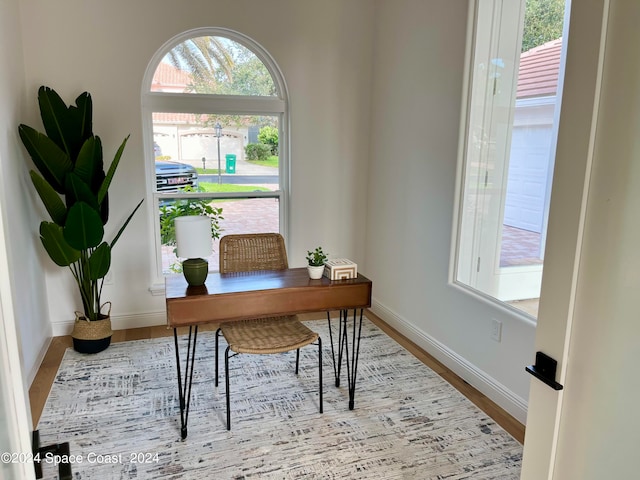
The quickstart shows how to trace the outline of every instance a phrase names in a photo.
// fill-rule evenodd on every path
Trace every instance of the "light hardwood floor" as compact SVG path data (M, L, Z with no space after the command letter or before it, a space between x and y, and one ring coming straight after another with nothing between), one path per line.
M492 418L518 441L522 444L524 441L525 427L513 417L418 346L391 327L370 311L366 311L366 316L375 324L426 365L436 372L488 415ZM37 425L66 348L73 346L70 336L54 337L29 391L33 423L35 429ZM169 336L173 335L173 330L163 326L148 327L114 331L112 342L120 342ZM325 319L327 317L316 314L299 316L303 320ZM215 330L218 325L211 324L201 326L200 330Z

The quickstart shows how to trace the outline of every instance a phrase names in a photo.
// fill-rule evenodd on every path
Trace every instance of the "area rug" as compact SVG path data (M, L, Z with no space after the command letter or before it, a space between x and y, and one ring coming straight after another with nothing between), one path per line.
M345 367L339 389L335 385L326 321L307 322L324 339L324 414L318 413L317 366L317 346L301 349L299 376L294 373L295 353L272 355L240 355L230 360L232 411L232 431L226 431L224 380L217 391L213 384L214 332L199 333L187 438L180 440L180 417L173 337L112 344L107 350L93 356L66 350L39 424L42 445L69 441L74 478L81 479L342 479L519 479L523 447L469 400L365 318L363 325L354 411L349 409ZM45 478L57 478L54 466L44 464Z

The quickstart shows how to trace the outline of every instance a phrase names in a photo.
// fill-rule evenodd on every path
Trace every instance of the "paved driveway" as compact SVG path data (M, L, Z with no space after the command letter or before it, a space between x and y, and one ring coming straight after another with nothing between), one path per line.
M272 198L249 199L228 201L221 201L215 205L223 208L221 226L223 230L221 236L225 234L279 232L279 201ZM173 253L173 247L163 247L163 270L167 271L172 263L177 261ZM217 271L219 263L219 240L215 240L213 246L213 254L209 258L210 270Z

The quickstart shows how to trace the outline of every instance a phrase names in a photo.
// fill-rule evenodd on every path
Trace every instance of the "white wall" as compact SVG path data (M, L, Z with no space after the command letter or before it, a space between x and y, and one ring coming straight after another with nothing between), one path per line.
M592 174L588 198L585 232L576 297L575 316L570 346L554 478L590 480L638 478L637 448L640 443L640 417L637 413L637 401L640 395L640 377L637 371L640 331L638 312L638 289L640 285L640 226L638 214L640 207L640 62L635 46L640 45L640 34L636 24L640 14L640 3L612 0L605 53L600 109L598 115Z
M131 136L110 191L111 219L106 232L112 234L136 202L145 195L140 96L142 78L150 58L166 41L180 33L197 27L218 26L233 29L250 36L268 50L282 69L290 92L292 145L289 253L291 266L303 266L305 251L321 243L329 253L362 262L366 179L371 65L372 4L366 0L311 2L293 0L214 2L207 0L180 2L172 0L69 0L54 2L46 0L25 0L20 2L23 15L22 31L25 50L26 87L30 116L25 123L39 125L35 100L38 86L45 85L55 88L68 103L85 89L92 94L94 105L94 131L102 137L107 159L127 134ZM105 287L103 297L113 302L112 318L116 327L164 322L164 297L150 295L149 223L144 214L139 212L125 231L114 251L112 270L114 285ZM47 267L48 302L51 322L58 327L70 321L80 304L69 274L48 262Z
M3 72L0 76L0 209L5 227L5 233L7 270L1 277L6 322L15 319L21 340L20 345L24 377L27 385L33 379L49 341L51 330L46 309L46 295L44 278L42 274L40 244L37 234L39 223L34 212L35 201L21 144L17 132L18 125L22 122L23 101L25 93L20 25L18 21L19 4L18 0L0 0L0 62ZM6 314L9 307L11 315ZM5 280L11 283L7 286ZM0 255L6 254L1 250Z
M449 284L449 270L456 183L456 175L467 27L467 0L447 1L398 0L393 2L378 1L374 55L372 145L367 212L367 231L366 272L373 280L376 312L510 412L524 423L529 381L524 366L533 363L534 326L516 315L479 299ZM502 321L502 340L499 344L489 338L492 318Z
M521 419L530 380L523 367L534 361L534 326L447 285L453 210L464 34L465 2L402 0L389 4L380 0L375 36L372 137L373 141L368 209L366 266L368 275L373 278L376 309L383 317L481 389L488 389L491 397ZM640 206L640 62L633 47L640 39L635 20L640 17L639 3L612 0L603 86L602 108L600 112L574 323L565 388L555 475L556 479L636 478L635 450L640 443L640 418L635 413L640 384L636 366L639 332L637 292L640 281L640 228L637 223ZM503 320L503 341L497 344L489 340L490 318ZM417 124L409 131L398 126L396 118L403 118L403 126ZM553 438L531 440L550 443Z
M239 30L265 45L281 66L291 91L293 140L291 254L294 265L308 246L323 243L329 251L355 258L373 281L377 312L520 417L530 384L523 367L533 361L534 326L448 285L467 8L467 0L425 0L300 2L296 0L210 2L64 0L21 0L26 77L22 77L18 28L13 20L18 0L0 0L0 58L13 74L0 76L0 183L0 202L5 223L11 226L8 240L12 262L39 257L35 232L40 216L29 188L14 127L21 121L36 124L35 90L42 83L58 89L67 99L87 89L95 96L95 128L111 152L128 132L133 134L113 189L114 219L144 193L139 92L145 65L162 42L183 30L213 24ZM566 405L562 416L557 479L634 478L633 450L640 442L635 402L640 392L635 364L640 334L636 302L640 267L638 213L640 205L640 88L640 62L633 47L640 39L634 20L640 16L638 3L613 0L601 111L572 344L565 387ZM164 311L163 300L148 295L148 257L144 252L148 226L142 215L135 220L122 239L114 261L115 286L107 293L115 303L114 314L143 316ZM32 321L41 322L47 312L38 299L45 293L36 267L26 263L11 273L13 303ZM78 303L64 284L67 273L46 267L52 322L70 319ZM22 318L17 320L28 336L42 344L48 327L45 322L25 328ZM491 318L503 321L503 340L499 344L488 339ZM335 185L313 184L318 172L336 177ZM28 94L28 113L21 114L20 101ZM22 353L28 366L37 347ZM322 220L316 225L309 224L310 213ZM367 242L362 237L365 211ZM326 234L330 227L338 228L339 233ZM375 10L375 37L371 27ZM369 131L369 99L372 119Z

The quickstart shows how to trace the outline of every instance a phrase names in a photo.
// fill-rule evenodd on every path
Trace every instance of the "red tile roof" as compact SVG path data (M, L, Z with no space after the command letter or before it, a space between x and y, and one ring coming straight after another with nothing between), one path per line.
M151 91L164 91L182 93L186 91L186 87L191 83L191 75L165 62L161 62L158 66L155 72L152 80Z
M554 95L557 89L562 41L562 37L536 47L521 54L517 90L517 98L527 98ZM185 92L187 87L191 81L191 76L187 73L174 67L168 63L162 62L158 65L152 81L151 91ZM189 123L194 119L185 117L180 120ZM170 118L164 118L165 122Z
M206 121L208 116L199 114L183 113L159 112L152 112L153 119L153 123L172 124L196 124L200 122Z
M562 38L545 43L521 54L517 91L517 98L525 98L555 95L557 89L561 51L562 47Z

